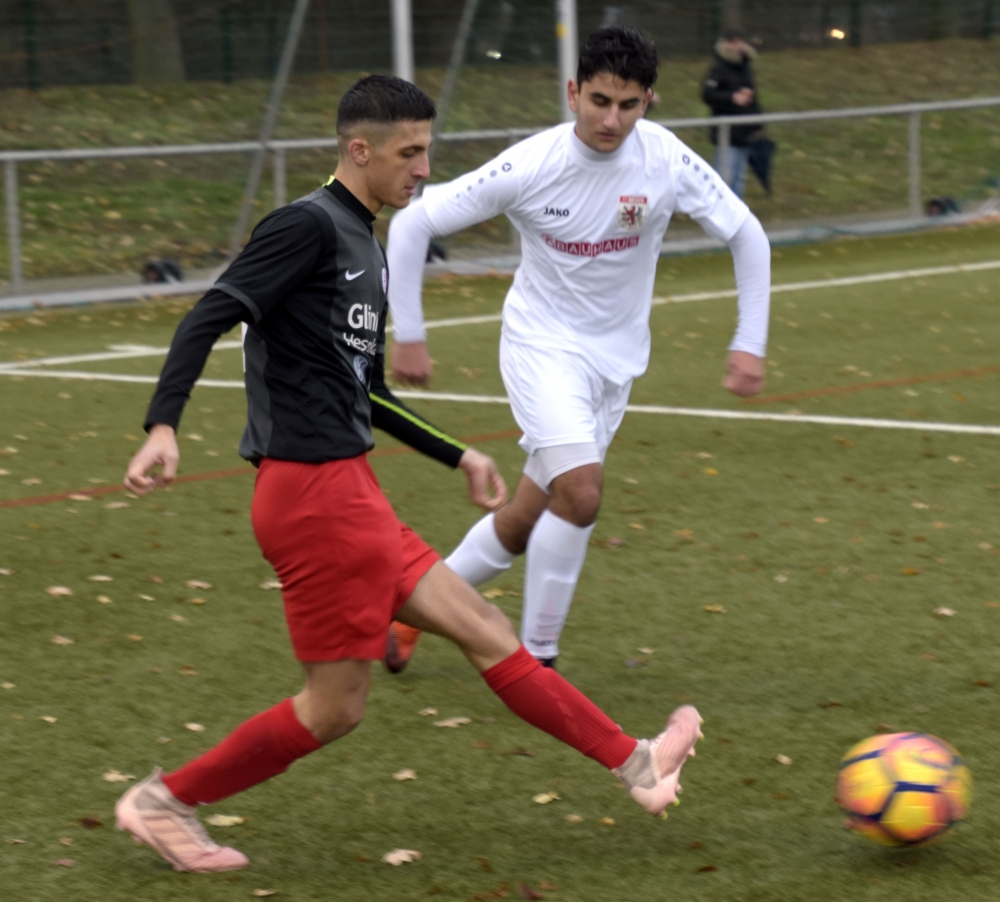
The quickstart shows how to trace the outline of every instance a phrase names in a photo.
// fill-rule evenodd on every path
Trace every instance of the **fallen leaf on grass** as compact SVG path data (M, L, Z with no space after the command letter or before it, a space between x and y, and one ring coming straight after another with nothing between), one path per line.
M791 758L783 754L778 754L775 759L778 763L785 766L789 766L793 763Z
M487 749L491 748L491 743L487 741L478 741L473 743L473 747L477 749Z
M699 873L705 873L714 872L718 870L717 866L710 864L699 866L696 872Z
M991 686L991 684L988 680L982 679L977 679L973 681L974 685L981 687L987 688Z
M48 723L53 724L57 722L57 718L50 715L40 716L40 719Z
M176 614L172 614L170 619L176 622L186 622L186 618L179 614L174 613Z
M956 455L948 455L948 460L954 463L960 463L964 461L963 457Z
M393 774L393 779L399 782L418 779L415 771L411 769L403 769Z
M9 690L16 688L16 684L9 682L5 681L0 684L0 689Z
M555 884L548 881L543 880L539 885L539 889L546 891L554 891L559 889L559 886Z
M205 818L207 823L213 826L223 827L227 827L239 825L245 823L247 819L244 817L231 815L217 814L212 814Z
M445 719L440 721L435 721L434 726L439 727L452 728L456 728L462 725L471 723L472 722L470 718L460 716Z
M905 567L901 569L902 575L912 576L917 575L921 572L919 568L911 567Z
M533 802L543 805L551 803L553 801L561 800L561 797L555 792L546 792L540 793L532 797Z
M260 584L260 588L266 590L270 590L281 589L282 585L280 581L276 579L272 579L264 581Z
M158 576L148 576L144 579L147 581L156 584L163 584L163 579Z
M32 486L41 484L42 480L34 477L21 480L22 484L28 486Z
M190 665L182 665L177 672L183 675L196 675L198 671L196 668Z
M66 596L71 596L75 593L69 588L64 586L52 586L45 589L46 593L53 597Z
M59 843L65 846L73 845L74 841L71 837L62 837L59 839Z
M253 896L258 897L267 897L278 894L278 890L269 889L255 889L252 893Z
M61 635L57 635L52 637L51 642L58 645L68 645L75 644L75 640Z
M640 654L650 655L654 653L654 649L647 647L640 647L636 649Z
M702 610L709 613L718 614L725 614L726 610L724 606L720 604L714 604L710 605L703 605Z
M708 467L703 469L703 473L708 476L718 476L719 471L714 468Z
M88 502L93 500L91 496L77 493L68 495L68 499L73 501L80 502Z
M201 580L190 580L185 583L188 588L206 590L213 588L212 584Z
M522 898L532 900L539 900L544 898L541 894L534 891L527 883L523 881L519 883L518 890L518 895Z
M486 858L482 856L477 856L475 859L480 869L486 872L491 873L493 872L493 869Z
M646 527L642 524L633 522L628 524L629 528L636 530L645 530Z
M136 642L143 641L143 636L136 634L127 634L127 638L131 640Z
M919 510L928 509L929 505L923 502L917 501L913 501L911 504L912 507Z
M104 509L113 510L122 509L130 507L129 502L111 502L104 505Z
M135 776L130 774L121 772L115 769L112 769L102 775L102 779L106 782L112 783L121 782L128 782L137 779Z
M418 716L433 716L438 714L438 710L432 707L428 707L418 712Z
M843 707L843 704L837 701L828 701L819 703L819 707L824 708Z
M188 603L196 605L202 605L206 603L205 598L196 597L188 599Z
M113 577L108 575L100 574L95 575L88 576L88 580L94 582L108 582L113 581Z
M601 546L610 548L623 547L626 543L622 539L615 537L610 537L603 540L596 540L595 543Z
M933 613L937 618L947 618L955 616L956 612L954 609L942 606L935 609Z
M504 899L509 895L509 883L501 883L495 891L477 894L470 898L476 902L491 902L491 900Z
M202 732L206 729L204 726L198 723L192 722L188 722L184 724L185 728L191 731L198 732Z
M155 599L154 597L147 594L139 594L138 596L141 600L150 601L154 601Z
M6 568L0 568L0 575L5 576L9 576L14 574L15 572L14 570Z
M512 756L535 757L535 753L527 749L520 747L502 751L500 755L507 756Z
M941 521L936 521L932 523L933 528L938 529L946 529L950 528L948 523Z
M395 866L400 866L401 864L416 861L422 857L422 853L416 850L402 849L396 849L384 854L381 860L385 863Z
M27 844L28 841L21 839L17 838L7 839L7 843L13 845Z
M104 594L96 596L96 601L102 604L109 604L113 603L110 597Z
M570 823L576 824L581 823L585 820L583 817L577 814L570 814L565 816L565 820Z
M156 742L159 744L169 744L173 742L171 738L163 736L157 738Z
M63 867L70 868L74 867L76 863L73 859L66 858L62 858L57 860L53 862L54 865Z
M774 581L780 583L784 583L788 581L788 576L785 574L779 574L774 577Z
M95 829L103 826L103 822L97 818L85 817L79 818L79 822L85 829Z
M824 517L814 517L813 522L820 524L825 524L829 522L828 518Z
M598 823L603 826L615 826L615 820L610 817L603 817L598 820Z

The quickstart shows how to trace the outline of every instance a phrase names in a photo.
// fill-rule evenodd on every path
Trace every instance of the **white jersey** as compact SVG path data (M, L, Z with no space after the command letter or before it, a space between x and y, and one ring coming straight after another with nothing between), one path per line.
M434 235L449 234L504 213L522 236L522 259L503 307L503 334L510 340L537 347L563 349L583 354L606 379L622 384L646 371L650 346L649 316L657 264L665 231L675 210L689 215L711 235L728 243L751 213L710 166L668 130L641 119L618 150L607 154L590 149L577 136L572 122L555 127L516 144L479 169L445 184L427 186L421 199L393 218L388 248L389 267L393 277L389 295L398 341L422 340L419 269L414 280L413 257L400 247L407 219L426 216ZM733 346L763 356L764 337L755 336L743 346Z

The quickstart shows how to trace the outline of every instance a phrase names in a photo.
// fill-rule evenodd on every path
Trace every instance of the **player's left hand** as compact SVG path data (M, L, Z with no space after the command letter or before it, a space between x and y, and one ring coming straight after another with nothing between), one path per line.
M466 474L468 482L470 501L488 511L496 511L507 502L507 487L492 458L470 447L465 450L458 465Z
M765 360L748 352L734 350L729 353L727 364L727 373L722 382L724 388L741 397L750 397L757 394L763 389L765 372Z

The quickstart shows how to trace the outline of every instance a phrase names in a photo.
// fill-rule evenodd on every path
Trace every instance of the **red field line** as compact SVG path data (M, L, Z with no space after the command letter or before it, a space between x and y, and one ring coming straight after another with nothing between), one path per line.
M947 372L862 383L858 383L780 394L744 399L743 404L754 405L793 401L806 398L847 394L871 389L884 388L955 379L974 377L980 375L1000 372L1000 365L985 366Z
M50 494L10 500L0 502L0 509L42 505L60 501L69 500L71 495L98 496L121 492L126 490L124 485L110 485L62 493ZM172 484L179 484L197 482L251 474L257 472L253 466L242 467L178 476ZM468 444L481 443L487 441L518 437L523 433L516 429L464 437L460 440ZM395 447L397 448L377 449L367 454L370 458L402 454L415 453L415 449L408 447Z

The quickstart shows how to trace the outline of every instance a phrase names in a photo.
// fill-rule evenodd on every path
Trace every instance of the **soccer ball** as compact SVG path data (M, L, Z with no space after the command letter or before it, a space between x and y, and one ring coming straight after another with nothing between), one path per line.
M966 816L971 800L971 775L955 748L943 740L922 733L898 733L874 736L854 746L841 760L838 784L838 801L847 815L849 827L883 846L915 846L933 841Z

